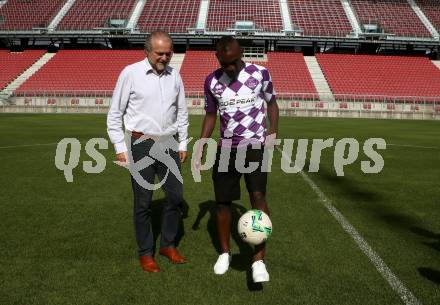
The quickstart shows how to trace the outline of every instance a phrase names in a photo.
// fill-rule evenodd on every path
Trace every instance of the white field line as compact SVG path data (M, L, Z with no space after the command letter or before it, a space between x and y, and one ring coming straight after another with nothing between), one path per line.
M403 283L399 279L391 270L382 259L367 242L346 218L337 210L329 199L307 174L300 170L300 175L318 196L331 215L337 220L344 230L355 241L358 246L376 268L381 275L388 283L391 287L400 297L404 304L409 305L421 305L421 303ZM282 150L277 146L277 150L280 152L287 162L291 161L284 155Z
M24 147L43 146L50 145L55 145L59 143L44 143L42 144L35 144L23 145L7 146L0 146L0 149L19 148Z
M394 146L401 147L416 148L429 149L440 150L440 147L421 146L414 145L398 144L393 144L387 143L387 146Z

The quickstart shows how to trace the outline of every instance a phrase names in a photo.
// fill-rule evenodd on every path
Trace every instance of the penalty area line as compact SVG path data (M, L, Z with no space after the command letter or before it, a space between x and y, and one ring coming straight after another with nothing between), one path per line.
M370 261L381 275L388 283L391 287L400 297L404 304L409 305L420 305L422 304L404 284L392 271L378 254L374 250L360 234L356 229L345 217L342 213L337 210L330 200L309 176L302 170L298 172L301 176L317 195L324 205L325 207L355 242L364 254L368 257ZM276 148L281 154L284 159L288 162L290 161L279 147Z

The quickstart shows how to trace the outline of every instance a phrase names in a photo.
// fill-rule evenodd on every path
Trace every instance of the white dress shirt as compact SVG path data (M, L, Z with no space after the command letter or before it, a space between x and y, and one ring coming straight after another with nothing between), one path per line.
M155 137L168 136L178 134L179 150L183 151L187 151L188 123L188 114L183 84L182 80L179 74L176 70L168 66L159 76L153 69L147 59L133 64L124 68L120 75L113 93L111 105L107 117L107 129L110 140L115 146L116 153L127 152L127 147L125 142L123 124L126 130L140 132L146 135Z

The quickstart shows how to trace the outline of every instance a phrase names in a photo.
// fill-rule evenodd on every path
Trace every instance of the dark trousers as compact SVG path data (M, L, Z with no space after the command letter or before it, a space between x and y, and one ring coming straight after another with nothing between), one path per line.
M153 255L155 246L153 233L151 223L151 209L153 190L141 186L132 176L131 178L134 197L134 209L133 211L135 230L139 256L148 255ZM182 184L171 171L168 171L168 175L162 187L167 199L162 211L161 236L160 247L174 247L181 219L181 208L183 200L183 188ZM155 159L153 163L139 172L143 179L149 183L154 184L156 175L161 182L167 174L167 167ZM132 145L136 139L132 138L131 148L134 162L137 162L147 156L154 142L150 139L145 140L138 144ZM167 150L166 152L172 157L180 169L180 161L178 152Z

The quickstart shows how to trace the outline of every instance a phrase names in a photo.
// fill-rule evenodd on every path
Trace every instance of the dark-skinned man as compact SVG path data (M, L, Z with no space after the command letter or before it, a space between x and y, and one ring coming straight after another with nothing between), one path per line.
M267 172L261 170L264 152L264 144L268 135L274 138L278 131L278 122L279 110L277 104L270 74L266 68L255 64L246 63L242 60L243 52L237 40L230 36L220 38L216 46L216 55L221 68L213 72L206 78L204 87L205 97L205 115L202 127L201 138L210 138L216 123L217 114L220 118L220 128L221 138L218 146L212 175L217 206L216 210L217 228L221 252L214 266L215 274L224 274L228 269L232 258L230 250L231 221L231 202L240 198L240 178L244 176L252 207L269 214L266 197ZM254 282L265 282L270 280L264 261L265 253L265 243L255 247L252 266L252 274ZM246 164L258 162L258 168L250 173L236 168L236 161L244 159ZM269 132L266 127L266 115L265 104L267 104L267 111L269 122ZM195 163L200 165L202 148ZM240 157L240 152L245 154L244 158Z

